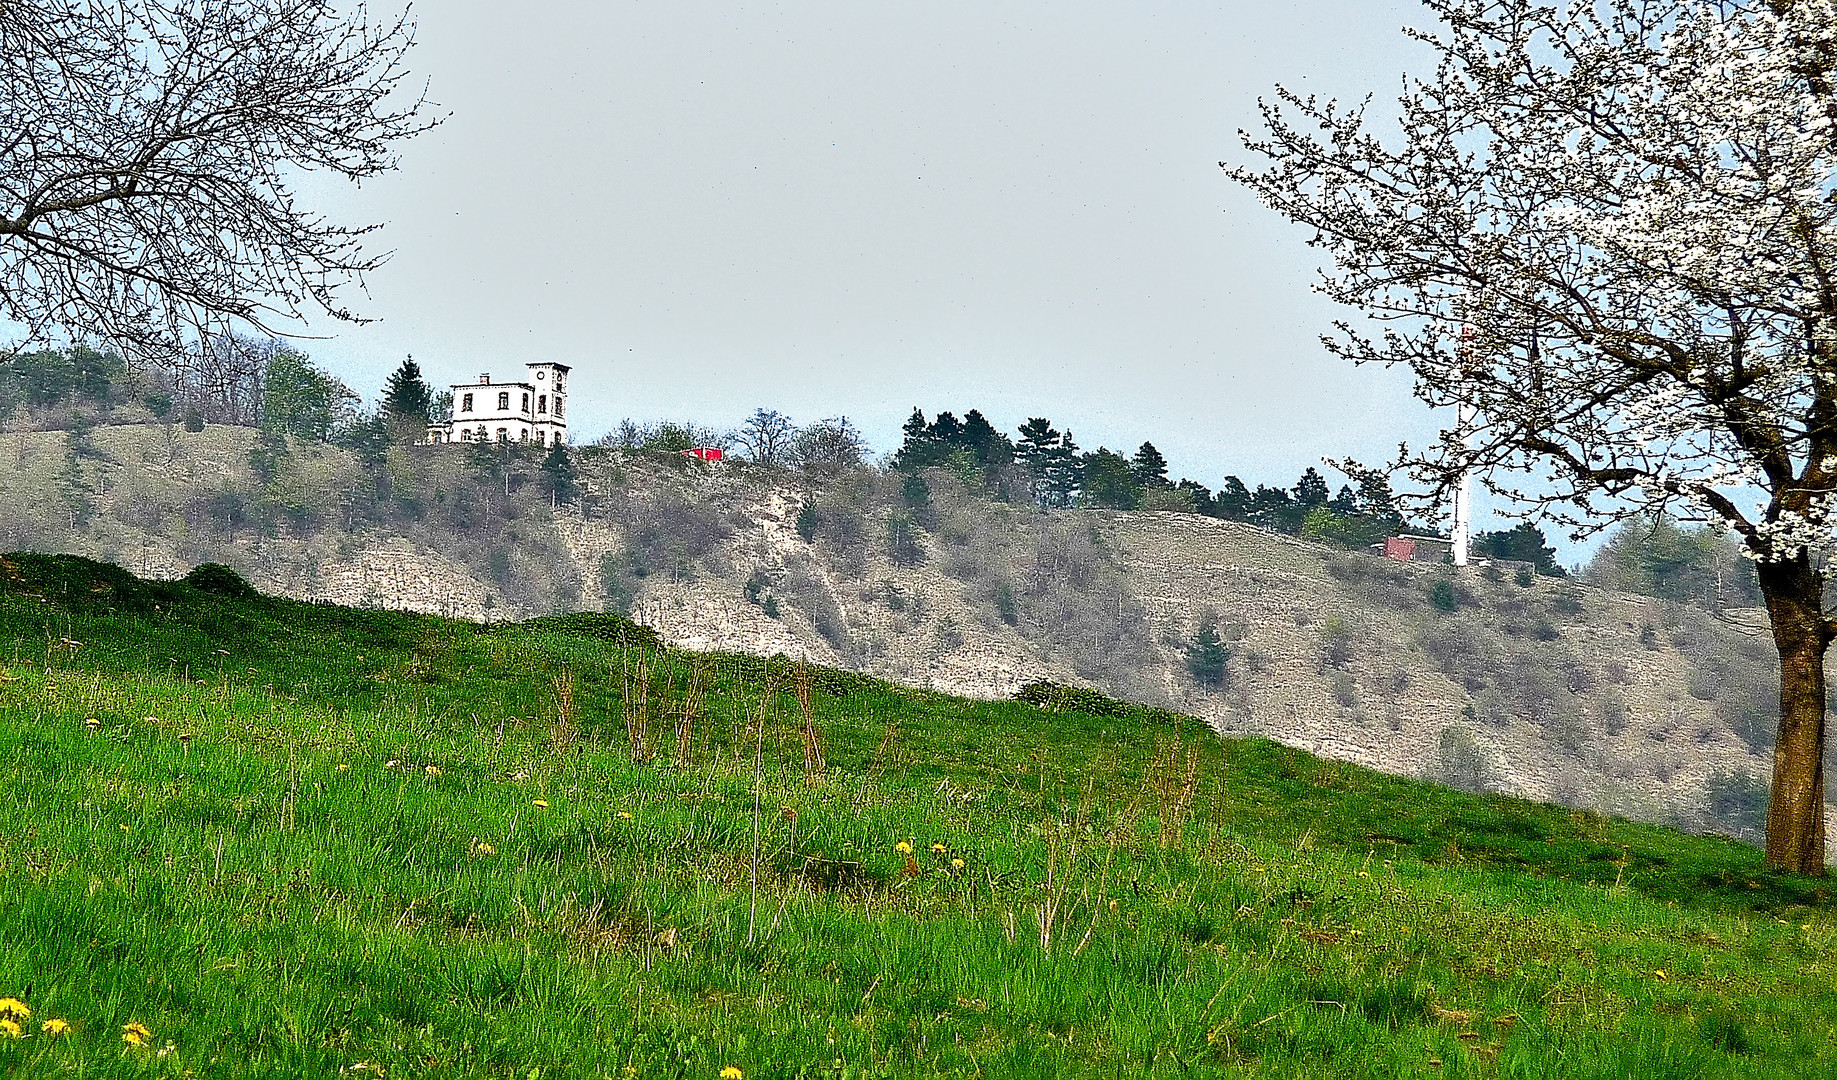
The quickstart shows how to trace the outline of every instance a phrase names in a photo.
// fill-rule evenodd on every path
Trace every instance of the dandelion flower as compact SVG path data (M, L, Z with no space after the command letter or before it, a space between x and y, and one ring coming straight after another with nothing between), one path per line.
M633 820L633 815L629 812L623 811L619 811L616 816L620 820L628 821Z
M950 863L952 868L960 870L964 868L965 864L964 860L959 857L952 859Z
M930 846L930 850L935 854L943 854L948 850L946 845L941 842L933 842Z
M143 1025L137 1022L131 1022L123 1026L122 1037L125 1044L132 1046L145 1046L152 1040L152 1033Z
M496 853L494 846L488 843L480 842L474 846L474 853L479 856L490 856Z
M719 1074L720 1080L744 1080L744 1074L742 1070L735 1066L729 1065L722 1068Z
M431 764L425 767L425 772L427 776L436 778L442 775L443 770L439 767Z
M896 853L904 855L911 855L914 849L912 844L907 841L903 840L895 844L894 849Z
M20 999L13 997L0 998L0 1017L22 1020L29 1020L32 1015L31 1009Z
M52 1018L44 1021L41 1025L41 1032L48 1038L56 1038L67 1033L70 1027L68 1021L60 1018Z
M545 810L549 809L550 805L548 801L543 799L535 799L532 804L536 809Z
M348 763L341 763L336 767L336 771L343 772L348 771L349 767Z
M0 1034L7 1038L18 1039L23 1037L22 1029L19 1023L8 1016L7 1018L0 1018Z

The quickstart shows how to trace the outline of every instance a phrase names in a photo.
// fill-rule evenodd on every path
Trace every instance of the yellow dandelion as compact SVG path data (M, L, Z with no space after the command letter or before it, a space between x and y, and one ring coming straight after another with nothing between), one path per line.
M479 856L490 856L496 853L495 849L490 843L480 842L474 846L474 853Z
M137 1022L131 1022L123 1026L122 1037L125 1044L132 1046L145 1046L152 1040L152 1033L143 1025Z
M550 805L548 801L543 799L535 799L532 804L536 809L545 810L549 809Z
M620 820L628 821L633 820L633 815L629 812L623 811L619 811L616 816Z
M441 776L443 771L440 767L430 764L425 767L425 772L428 777L437 777Z
M336 771L343 772L348 771L349 767L348 763L341 763L336 766Z
M0 1034L7 1038L18 1039L23 1037L23 1032L19 1023L9 1017L0 1018Z
M910 855L914 849L912 844L907 841L903 840L895 844L894 849L896 853L904 855Z
M960 870L964 868L965 864L964 860L959 857L952 859L950 863L952 868Z
M31 1009L20 999L13 997L0 998L0 1017L22 1020L29 1020L32 1015Z
M944 843L940 842L933 842L930 846L930 850L935 854L944 854L948 849Z
M52 1018L44 1021L41 1025L41 1032L48 1038L57 1038L69 1032L70 1025L66 1020L59 1018Z
M720 1080L744 1080L744 1074L742 1070L735 1066L729 1065L722 1068L719 1074Z
M1655 977L1662 981L1668 980L1668 974L1662 969L1655 969L1652 973Z

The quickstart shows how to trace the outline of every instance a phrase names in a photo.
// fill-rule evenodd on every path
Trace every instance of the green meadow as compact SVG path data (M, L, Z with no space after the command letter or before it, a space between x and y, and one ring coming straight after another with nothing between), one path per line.
M0 1076L746 1077L1805 1077L1837 1074L1837 925L1830 882L1768 875L1752 847L1562 808L1467 794L1318 759L1262 740L1220 741L1198 722L1081 693L1038 693L1039 704L954 699L786 661L672 651L616 615L579 615L492 626L259 597L225 572L160 584L82 559L12 554L0 566L0 998Z

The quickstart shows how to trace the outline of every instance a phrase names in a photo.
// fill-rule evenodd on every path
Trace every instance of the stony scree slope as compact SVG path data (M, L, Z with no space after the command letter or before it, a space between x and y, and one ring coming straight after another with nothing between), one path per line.
M345 524L356 460L336 447L293 447L265 481L250 465L256 433L222 426L195 433L154 425L0 435L0 547L71 552L115 561L140 574L177 576L202 560L226 562L267 592L361 606L396 607L487 621L618 605L680 647L795 656L952 693L1000 698L1042 678L1199 714L1224 733L1254 734L1386 771L1753 837L1753 801L1769 770L1772 650L1755 611L1710 612L1539 577L1528 585L1475 567L1456 579L1454 611L1430 603L1430 591L1450 568L1396 563L1192 515L1161 512L1045 512L983 500L946 473L927 474L932 500L919 508L901 502L899 479L871 471L820 480L755 467L611 452L581 455L590 511L496 493L467 480L458 448L393 449L388 464L401 521ZM1186 651L1201 623L1214 622L1230 650L1227 687L1206 692L1187 674Z

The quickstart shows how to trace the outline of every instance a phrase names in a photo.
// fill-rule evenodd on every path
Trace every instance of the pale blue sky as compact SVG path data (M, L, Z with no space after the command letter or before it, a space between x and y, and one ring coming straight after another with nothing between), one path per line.
M368 394L407 352L439 383L548 358L575 365L575 434L588 440L625 417L731 425L761 405L807 420L846 413L886 452L911 408L980 409L1010 431L1030 415L1047 415L1085 446L1126 450L1152 438L1180 473L1215 487L1226 473L1282 484L1329 455L1375 459L1433 436L1438 420L1412 399L1404 373L1347 367L1317 344L1335 309L1309 291L1318 257L1302 232L1262 208L1218 172L1273 83L1345 98L1375 93L1383 116L1405 70L1427 64L1399 27L1426 21L1419 5L1385 0L1186 4L1002 3L730 5L554 2L511 8L478 0L445 0L418 8L421 42L412 61L452 119L408 148L399 173L362 188L310 192L342 218L386 221L381 243L397 251L360 306L382 321L306 345L310 353Z

